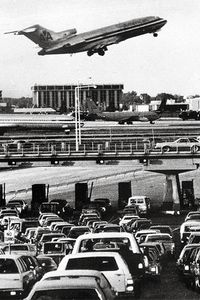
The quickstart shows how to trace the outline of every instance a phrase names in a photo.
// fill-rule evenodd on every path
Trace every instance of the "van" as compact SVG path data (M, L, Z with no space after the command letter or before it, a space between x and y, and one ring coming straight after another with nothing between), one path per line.
M138 208L140 216L141 215L148 214L150 210L151 206L150 205L150 199L146 196L132 196L128 199L128 203L126 207L130 207L136 205Z

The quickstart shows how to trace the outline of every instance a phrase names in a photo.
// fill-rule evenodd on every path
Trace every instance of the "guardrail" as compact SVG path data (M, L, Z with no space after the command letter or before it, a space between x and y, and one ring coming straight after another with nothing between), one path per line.
M136 150L130 145L130 150L122 150L116 147L112 150L108 149L103 149L100 147L96 150L89 150L85 147L78 151L75 151L70 148L58 150L53 147L45 150L35 149L31 151L26 151L26 149L22 148L14 152L10 151L6 151L0 152L0 163L5 162L12 164L16 162L46 161L62 161L95 160L99 159L108 160L118 160L151 159L160 159L158 158L166 159L170 159L174 158L178 159L189 158L200 158L200 151L195 152L191 150L187 151L180 151L179 149L175 149L175 151L165 152L161 150L163 149L158 150L149 148L146 146L141 150Z

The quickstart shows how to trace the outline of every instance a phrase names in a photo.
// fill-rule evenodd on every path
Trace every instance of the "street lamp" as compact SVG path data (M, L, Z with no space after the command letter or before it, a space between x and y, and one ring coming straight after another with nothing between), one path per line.
M95 88L96 88L96 85L91 84L87 85L81 85L77 84L79 85L75 87L75 128L76 146L76 151L79 151L79 146L81 143L81 130L80 113L80 89Z

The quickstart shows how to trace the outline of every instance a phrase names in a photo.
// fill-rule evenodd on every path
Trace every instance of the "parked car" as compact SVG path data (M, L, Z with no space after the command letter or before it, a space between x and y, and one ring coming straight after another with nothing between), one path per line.
M90 206L91 208L93 204L100 212L102 217L103 217L111 213L112 211L112 206L111 201L107 198L96 198L90 202Z
M46 212L44 213L40 213L38 220L41 227L42 225L43 227L43 224L46 218L51 217L56 217L57 216L58 218L57 214L50 212Z
M194 214L195 213L191 214L188 216L187 217L185 220L186 221L190 220L190 221L194 220L195 221L196 220L200 222L200 213L196 213Z
M15 254L21 255L26 254L30 255L35 256L37 251L36 246L32 244L27 244L23 243L19 244L13 243L15 244L6 245L3 247L2 248L5 254L10 254L8 253Z
M192 247L188 253L187 257L183 263L183 270L180 277L185 283L187 287L189 287L193 286L194 282L194 277L192 273L193 273L194 269L194 262L196 258L200 248L200 245L196 247Z
M140 247L147 258L148 260L147 266L145 270L145 274L147 278L148 277L161 280L160 279L160 278L162 267L162 262L160 254L156 246L156 245L145 243L147 244L143 243L145 244L141 244Z
M172 228L168 225L152 225L151 224L150 229L155 230L157 230L162 233L166 233L171 235L171 237L173 237L173 233Z
M3 254L1 255L0 256L0 298L3 299L9 298L9 297L14 299L17 297L22 297L28 293L32 287L36 280L33 270L34 269L30 269L26 262L24 260L21 255L7 254Z
M134 215L124 215L119 222L119 225L122 226L126 226L126 224L130 222L130 221L134 219L134 220L140 218L138 216Z
M195 254L194 259L190 264L190 273L191 277L190 279L192 287L193 287L197 290L196 291L200 292L200 244L199 247L198 246Z
M172 238L169 234L159 233L155 233L157 234L151 234L147 235L144 242L154 242L156 241L161 242L163 243L168 254L174 255L175 249L175 244Z
M10 200L6 205L8 207L14 207L18 210L20 214L27 213L28 207L28 205L24 200L20 199L12 199L14 200Z
M136 219L129 227L129 232L136 233L138 230L149 229L152 223L153 222L149 219L143 218L138 218L140 219ZM128 226L130 224L127 224L127 228Z
M125 207L131 207L132 205L136 205L138 207L138 211L139 215L145 215L149 214L151 207L150 202L150 198L146 196L131 196L128 200L127 206Z
M109 281L114 290L120 295L133 295L134 291L135 278L133 278L131 274L127 265L119 253L113 252L89 252L85 253L71 254L63 258L59 265L57 270L58 274L66 270L73 270L80 269L85 270L89 269L101 271Z
M42 268L45 274L46 273L51 271L55 271L57 269L57 265L53 258L44 254L45 255L41 254L36 257Z
M74 226L69 230L68 237L71 238L75 239L79 236L85 233L90 233L91 231L91 229L87 226Z
M194 220L196 221L192 220L193 221L188 220L188 221L182 223L180 227L180 240L182 244L186 244L191 233L191 232L195 232L200 231L200 221Z
M142 230L138 230L135 234L135 237L137 241L139 244L143 242L144 242L145 239L148 234L160 233L159 232L159 231L151 229L146 229Z
M25 300L40 300L44 299L53 300L64 300L62 299L71 300L90 300L88 299L97 300L111 300L115 299L116 294L113 290L108 280L102 273L95 270L84 270L79 270L72 270L60 272L50 272L46 274L41 281L36 284L28 296Z
M43 244L40 254L46 255L52 258L56 262L57 266L64 256L72 252L73 248L73 244L69 241L64 242L58 241L54 241L56 242L47 242Z
M134 215L139 217L139 211L137 206L136 205L132 205L130 206L125 206L121 213L122 213L122 216L129 215Z
M100 233L91 233L80 235L76 240L72 253L74 254L86 251L86 245L88 241L92 241L94 246L98 243L108 244L113 243L117 244L118 243L127 245L132 252L141 254L141 251L137 242L135 238L132 234L124 232L104 232ZM110 247L113 248L113 247L114 246Z
M191 215L196 214L194 215L199 214L200 214L200 211L195 211L197 210L188 212L186 216L184 221L187 221Z
M188 240L188 244L195 244L200 243L200 232L192 232L189 237Z
M176 266L178 274L180 277L180 279L182 279L184 271L184 268L187 264L188 259L193 249L198 248L200 247L200 244L186 244L181 251L179 256L176 262Z
M156 149L160 149L164 152L168 152L172 150L188 150L192 152L196 152L200 150L200 142L198 139L191 137L183 137L185 138L180 138L172 142L166 142L156 143L155 147Z

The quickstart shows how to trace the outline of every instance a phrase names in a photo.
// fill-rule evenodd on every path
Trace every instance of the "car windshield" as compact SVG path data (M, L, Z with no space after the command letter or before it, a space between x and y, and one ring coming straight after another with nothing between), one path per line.
M99 300L101 299L95 289L88 289L90 288L81 289L75 288L77 289L61 289L51 290L41 291L37 291L32 298L32 300L77 300Z

